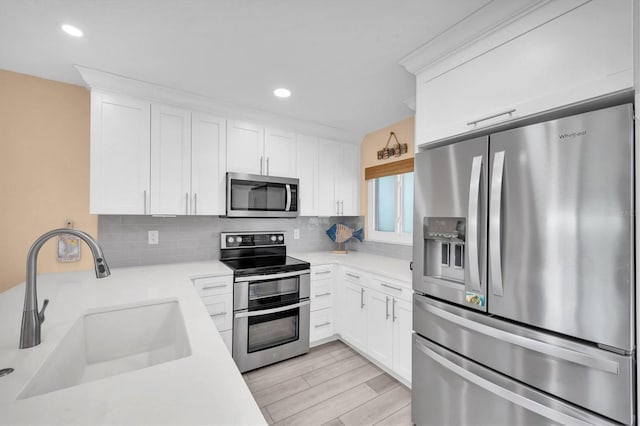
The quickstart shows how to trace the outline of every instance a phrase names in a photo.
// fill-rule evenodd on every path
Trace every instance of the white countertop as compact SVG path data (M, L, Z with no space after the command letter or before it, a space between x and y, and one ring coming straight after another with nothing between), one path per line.
M42 330L42 343L34 348L19 350L18 346L24 294L24 283L0 294L0 368L13 367L15 372L0 379L0 424L181 424L256 425L267 424L189 279L203 276L232 274L230 270L218 261L205 262L113 269L110 277L98 281L92 271L46 274L38 275L38 296L40 307L45 297L50 300ZM87 310L156 300L175 297L179 302L193 353L185 358L24 399L15 399L76 320Z
M291 256L310 262L312 265L331 264L338 264L357 268L369 273L400 281L405 284L407 288L411 289L412 285L412 273L409 267L410 261L360 252L351 251L346 254L336 254L329 252L290 253Z

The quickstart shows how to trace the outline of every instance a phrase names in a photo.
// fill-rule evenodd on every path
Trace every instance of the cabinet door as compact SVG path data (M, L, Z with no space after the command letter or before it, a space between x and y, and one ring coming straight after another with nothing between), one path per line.
M227 171L232 172L255 174L267 173L264 169L264 132L263 127L240 121L228 121L227 128Z
M340 215L351 216L357 216L359 213L359 181L360 177L359 146L355 145L345 144L342 147L342 155L338 158L340 159L339 166L336 172L336 197L340 204Z
M265 161L263 174L271 176L276 176L289 177L293 178L297 177L296 170L296 163L297 159L296 152L296 137L295 133L266 128L265 132L264 153Z
M416 132L416 146L516 118L522 117L633 87L632 56L632 2L598 0L586 3L473 59L434 78L426 77L422 74L417 75Z
M320 216L336 216L338 211L334 184L335 180L336 164L340 162L341 151L338 143L323 139L318 139L318 203L317 214Z
M318 215L319 186L318 159L318 141L314 138L306 136L298 135L297 140L297 174L300 181L299 186L299 207L301 216L313 216Z
M107 95L92 91L91 98L91 125L90 212L94 214L149 214L150 138L150 103L124 97Z
M367 289L367 354L375 359L386 367L391 368L393 364L393 333L392 310L393 298L385 294L369 289Z
M411 382L412 350L412 305L410 302L394 298L392 307L393 323L393 371L409 382Z
M151 179L150 214L188 215L190 208L191 166L191 112L167 106L153 104L151 112Z
M192 113L192 141L191 214L198 215L221 215L225 213L225 198L226 148L226 122L224 118L214 116L201 113Z
M342 282L341 315L342 317L340 327L342 337L348 342L359 349L366 351L366 341L367 335L366 322L367 318L366 311L366 294L367 290L364 287L347 282Z

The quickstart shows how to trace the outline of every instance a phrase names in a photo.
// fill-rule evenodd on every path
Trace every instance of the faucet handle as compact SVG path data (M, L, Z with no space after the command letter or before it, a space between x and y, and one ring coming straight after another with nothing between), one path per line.
M44 312L49 303L49 299L45 299L43 303L43 307L42 308L38 314L38 318L39 318L41 324L43 323L45 319Z

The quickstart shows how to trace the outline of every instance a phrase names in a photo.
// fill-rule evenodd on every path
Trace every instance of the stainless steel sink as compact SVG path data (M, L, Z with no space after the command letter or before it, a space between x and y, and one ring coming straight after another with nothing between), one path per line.
M191 349L178 300L162 300L154 302L103 309L86 313L79 318L17 398L22 399L145 368L155 365L172 361L191 355Z

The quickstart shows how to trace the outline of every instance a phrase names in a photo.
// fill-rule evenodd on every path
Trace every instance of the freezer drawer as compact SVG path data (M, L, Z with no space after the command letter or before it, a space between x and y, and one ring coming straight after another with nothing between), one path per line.
M596 425L616 424L604 418L590 413L544 394L481 366L414 334L413 346L412 411L413 423L417 425L559 425Z
M602 350L594 346L584 344L480 314L418 295L414 295L414 331L430 340L492 369L560 398L625 424L632 424L634 417L635 362L633 356L625 356Z

